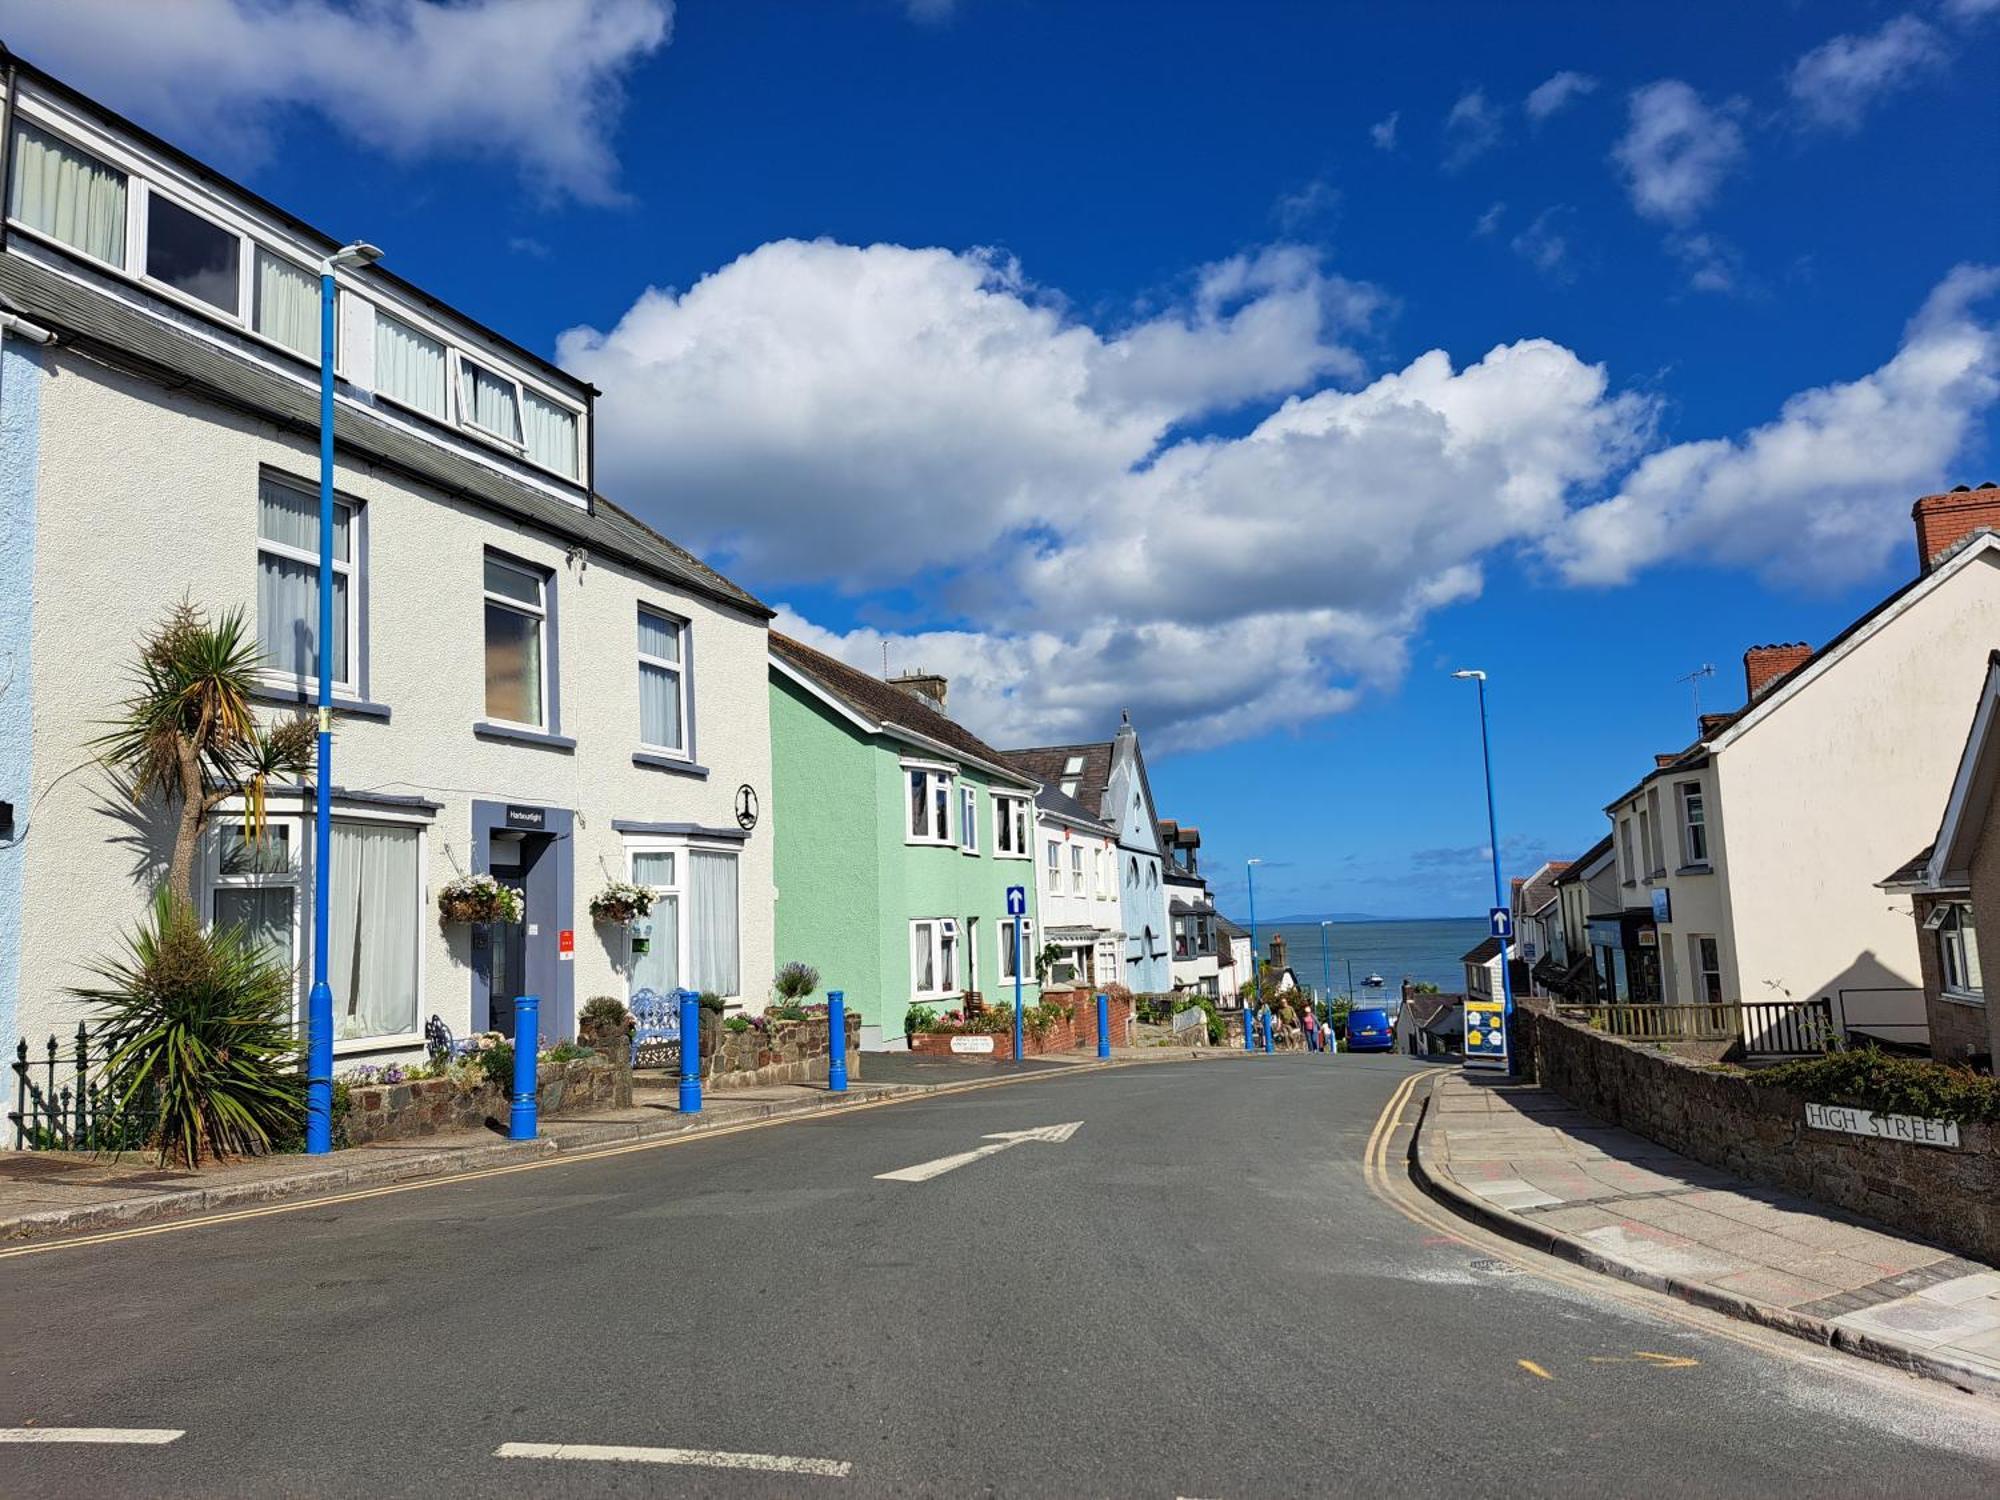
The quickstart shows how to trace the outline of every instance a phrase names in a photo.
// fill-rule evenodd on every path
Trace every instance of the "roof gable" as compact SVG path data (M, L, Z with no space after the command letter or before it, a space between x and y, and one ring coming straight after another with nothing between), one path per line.
M2000 650L1991 653L1976 709L1936 839L1923 866L1923 885L1928 888L1963 886L1994 795L1996 779L2000 779L2000 734L1995 734L1996 720L2000 720Z

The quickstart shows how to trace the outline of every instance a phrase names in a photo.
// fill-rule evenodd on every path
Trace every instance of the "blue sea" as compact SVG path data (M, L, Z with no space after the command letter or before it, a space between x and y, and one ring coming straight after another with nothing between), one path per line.
M1331 990L1337 996L1347 993L1349 961L1355 990L1365 998L1369 993L1362 981L1372 973L1387 981L1378 994L1391 1008L1399 1001L1401 980L1428 981L1447 993L1464 990L1462 956L1490 934L1486 916L1462 918L1365 921L1335 921L1325 929ZM1317 924L1259 924L1258 935L1266 959L1273 934L1284 935L1289 960L1301 983L1317 991L1322 980L1321 927Z

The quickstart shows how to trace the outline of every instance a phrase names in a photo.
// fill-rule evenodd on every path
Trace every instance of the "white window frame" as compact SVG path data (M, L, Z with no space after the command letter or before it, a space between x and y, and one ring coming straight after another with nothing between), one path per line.
M955 843L952 826L953 784L957 776L953 768L935 763L905 760L900 763L905 840L906 845L932 847L953 847ZM930 830L920 835L912 826L910 794L916 777L924 777L925 811ZM940 805L942 791L942 828L938 828Z
M637 605L636 624L638 615L649 615L673 628L679 649L679 660L671 660L654 656L641 649L636 650L639 680L643 681L643 667L650 666L673 673L679 687L679 717L682 745L666 746L653 743L645 739L643 709L641 715L639 740L642 750L660 756L687 760L692 758L691 713L691 694L688 667L690 623L679 616L641 601Z
M1025 795L994 790L989 795L993 806L995 828L994 855L995 859L1033 860L1034 819L1030 807L1030 799ZM1018 845L1014 836L1019 833Z
M1070 893L1077 897L1086 897L1087 891L1084 864L1085 851L1083 845L1072 840L1069 844L1070 864Z
M1970 940L1966 937L1966 923L1972 916L1971 902L1963 900L1938 903L1926 924L1933 930L1937 946L1942 994L1957 1000L1984 1004L1983 965L1979 959L1976 920L1972 924ZM1979 966L1979 985L1968 984L1968 961Z
M1109 901L1114 894L1108 876L1108 871L1115 866L1115 853L1107 847L1101 847L1096 850L1095 867L1095 899L1102 901Z
M452 412L459 428L517 456L526 458L525 415L522 404L522 383L518 375L488 359L448 345L448 365L451 375ZM480 425L471 415L466 369L468 365L511 386L518 439Z
M1705 791L1700 781L1681 782L1677 789L1679 794L1684 856L1689 866L1707 865L1710 860L1705 804ZM1695 848L1697 838L1702 846L1698 854Z
M235 227L173 194L158 192L151 182L138 178L139 195L135 275L148 289L248 330L252 321L249 308L254 288L254 239ZM232 238L237 242L237 307L233 310L222 308L162 281L150 272L150 206L155 195L164 202ZM135 246L128 217L128 255L134 255ZM128 216L133 207L132 179L128 179Z
M1013 967L1013 930L1017 919L1003 914L996 926L999 958L998 974L1000 985L1011 986L1014 980ZM1035 957L1034 940L1034 919L1025 916L1018 919L1021 925L1022 984L1026 986L1038 983L1032 977Z
M289 875L255 876L223 876L220 871L221 828L231 821L240 827L244 812L242 798L232 797L219 804L203 843L197 904L205 926L213 927L213 895L218 888L290 884L293 888L293 1023L303 1037L310 971L307 952L307 910L313 894L311 811L302 797L281 794L267 800L266 815L269 824L286 824L293 857ZM333 1047L336 1057L407 1049L424 1043L428 942L425 938L431 899L429 843L434 820L425 814L372 808L333 811L332 823L415 829L418 834L416 900L418 906L415 987L417 1010L414 1031L356 1038L334 1038Z
M334 678L332 686L335 697L358 698L361 652L361 601L356 562L362 545L361 504L336 493L334 500L336 510L343 507L348 511L349 557L344 561L336 555L331 561L332 571L346 579L348 604L344 644L348 676ZM266 539L258 526L255 550L318 569L320 554ZM266 471L259 476L259 484L275 483L309 499L317 509L318 496L303 483L288 476ZM295 691L300 685L295 674L267 664L258 674L263 681ZM323 662L329 653L321 651ZM316 678L310 684L316 690Z
M407 316L399 309L393 310L378 302L370 302L377 326L383 318L393 321L439 346L444 356L442 412L429 411L396 394L382 390L377 380L371 378L370 387L376 400L424 422L451 425L454 411L452 355L453 345L435 329L421 324ZM346 318L346 303L353 294L346 294L340 300L339 312L342 320ZM336 330L336 343L344 343L344 321ZM344 364L336 368L342 379L348 378ZM377 357L371 350L371 361Z
M1723 1003L1722 966L1719 938L1713 935L1691 934L1689 938L1690 967L1694 989L1693 998L1696 1004ZM1715 965L1711 970L1704 962L1704 943L1714 947ZM1707 976L1714 974L1716 999L1711 1002L1708 997Z
M1051 896L1060 896L1063 892L1062 842L1058 839L1051 838L1045 840L1046 861L1044 869L1048 892Z
M958 843L962 853L975 856L979 853L978 830L979 826L978 807L978 788L972 784L962 782L959 793L959 818Z
M948 917L923 917L910 919L908 952L911 962L910 992L914 1000L926 1002L955 998L965 993L958 983L958 970L964 944L956 919ZM926 990L919 987L916 959L916 946L919 928L929 928L928 949L934 978L949 980L951 984ZM947 976L944 963L947 935L950 939L951 973Z
M703 839L698 836L629 834L624 836L625 880L638 885L637 855L667 853L674 855L674 884L668 885L647 882L647 889L675 895L676 933L676 973L680 987L689 988L692 963L689 922L691 899L689 855L696 852L727 855L737 859L738 893L736 918L738 949L739 987L743 984L744 905L742 897L743 845L729 840ZM629 977L633 956L630 947L632 937L629 925L625 930L625 972ZM657 942L662 938L656 919L651 940Z
M551 675L550 666L549 591L553 581L547 571L488 547L482 551L482 673L481 718L486 721L541 733L554 733L550 721ZM496 604L538 620L539 659L540 721L533 723L498 718L486 711L484 670L486 650L484 608L488 604ZM508 595L494 593L485 587L484 566L495 563L535 579L540 601L538 609Z

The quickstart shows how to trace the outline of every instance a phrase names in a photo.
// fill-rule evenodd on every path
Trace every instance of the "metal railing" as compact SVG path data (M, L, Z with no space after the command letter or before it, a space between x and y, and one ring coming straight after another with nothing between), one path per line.
M15 1150L117 1151L142 1147L153 1126L148 1111L120 1109L105 1068L106 1058L101 1047L94 1056L88 1027L80 1023L68 1056L53 1034L48 1038L44 1057L31 1057L29 1042L21 1040L12 1067L16 1078L15 1106L8 1114Z
M1825 998L1805 1001L1694 1004L1557 1004L1558 1011L1609 1035L1644 1042L1721 1042L1741 1040L1745 1053L1754 1056L1806 1056L1828 1051L1840 1039Z

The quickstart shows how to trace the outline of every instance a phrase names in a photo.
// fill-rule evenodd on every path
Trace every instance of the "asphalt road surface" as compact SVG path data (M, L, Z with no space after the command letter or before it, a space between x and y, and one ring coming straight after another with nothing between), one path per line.
M1002 1495L1228 1497L1305 1495L1980 1496L2000 1495L2000 1406L1718 1318L1493 1241L1416 1193L1400 1163L1418 1104L1401 1087L1416 1067L1396 1058L1285 1056L1052 1076L822 1118L241 1215L101 1242L0 1251L0 1496ZM20 1428L155 1434L146 1442L20 1442ZM1014 1136L1081 1121L1065 1140Z

